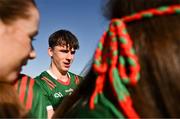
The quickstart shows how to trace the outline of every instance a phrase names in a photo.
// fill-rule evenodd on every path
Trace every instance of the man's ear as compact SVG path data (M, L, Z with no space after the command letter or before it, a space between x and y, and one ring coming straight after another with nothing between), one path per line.
M50 46L48 49L48 54L51 58L53 55L53 50Z

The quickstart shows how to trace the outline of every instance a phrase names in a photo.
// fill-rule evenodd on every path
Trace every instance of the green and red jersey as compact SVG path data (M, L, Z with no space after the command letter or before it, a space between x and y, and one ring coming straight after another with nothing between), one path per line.
M39 86L40 87L43 93L44 97L46 97L46 102L48 102L45 108L45 109L51 107L52 107L54 111L62 101L64 97L70 95L75 89L80 82L82 77L81 77L70 72L68 72L69 81L68 81L65 83L64 83L59 80L48 70L43 72L40 75L35 78L36 82Z
M19 95L19 98L22 103L24 103L25 106L27 110L31 109L32 105L33 96L33 92L34 80L30 77L26 75L22 74L21 73L15 85L16 88Z
M32 118L45 118L47 117L47 113L44 107L46 107L46 106L48 102L46 102L46 98L43 94L42 90L39 87L35 80L28 76L23 74L20 74L19 78L18 79L15 84L15 86L19 95L19 98L22 103L26 106L26 108L29 112L29 117Z

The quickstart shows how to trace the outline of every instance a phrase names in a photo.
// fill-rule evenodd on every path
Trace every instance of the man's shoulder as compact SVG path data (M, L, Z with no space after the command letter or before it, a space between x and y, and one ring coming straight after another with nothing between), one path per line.
M44 79L45 76L46 78L47 73L48 72L44 71L42 72L37 76L33 79L35 79L36 88L39 89L39 88L44 89L44 85L46 85L46 82L42 79Z
M40 79L42 77L47 75L47 71L44 71L42 72L33 79Z
M47 71L43 71L41 74L35 77L35 82L37 82L37 83L46 85L48 82L48 84L51 83L51 84L55 82L53 81L54 79Z
M69 71L68 70L68 74L71 76L74 76L79 78L82 79L83 77L74 73L73 73Z
M47 71L43 71L43 72L39 74L41 75L36 76L35 79L35 83L37 87L37 88L41 88L44 93L44 95L49 95L50 91L51 93L52 88L53 88L57 85L51 80L53 80L51 76L49 75Z
M81 84L79 83L83 81L83 77L79 75L75 74L71 72L68 72L69 76L70 74L71 79L73 79L74 80L76 85Z

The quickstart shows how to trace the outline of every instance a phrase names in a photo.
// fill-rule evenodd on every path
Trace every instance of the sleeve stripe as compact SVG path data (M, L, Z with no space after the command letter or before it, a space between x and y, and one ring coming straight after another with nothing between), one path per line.
M19 97L21 102L24 102L24 100L26 88L27 78L29 78L25 76L23 77L22 78L21 83L19 89Z
M24 99L25 105L27 102L27 101L29 89L30 85L29 87L30 83L31 80L33 80L29 77L27 77L26 88Z
M43 79L50 83L51 85L51 86L55 87L56 85L50 80L46 77L42 77L42 79Z
M51 90L54 88L55 88L56 85L51 81L47 78L45 77L40 78L43 80L44 80Z
M20 91L20 86L22 79L18 79L18 81L17 88L16 88L18 92L19 95ZM22 77L21 76L21 78L22 78Z
M51 90L55 87L51 85L46 79L42 78L42 81L43 79Z
M77 86L80 82L79 79L77 75L75 75L75 82Z
M34 80L32 79L30 79L30 81L28 93L26 104L26 109L31 109L32 105L33 96L33 92Z

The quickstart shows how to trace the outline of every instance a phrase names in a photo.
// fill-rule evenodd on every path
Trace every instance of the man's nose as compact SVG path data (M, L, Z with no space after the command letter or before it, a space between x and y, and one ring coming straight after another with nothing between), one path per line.
M67 57L67 59L71 60L73 58L73 54L70 53L72 52L68 52Z

